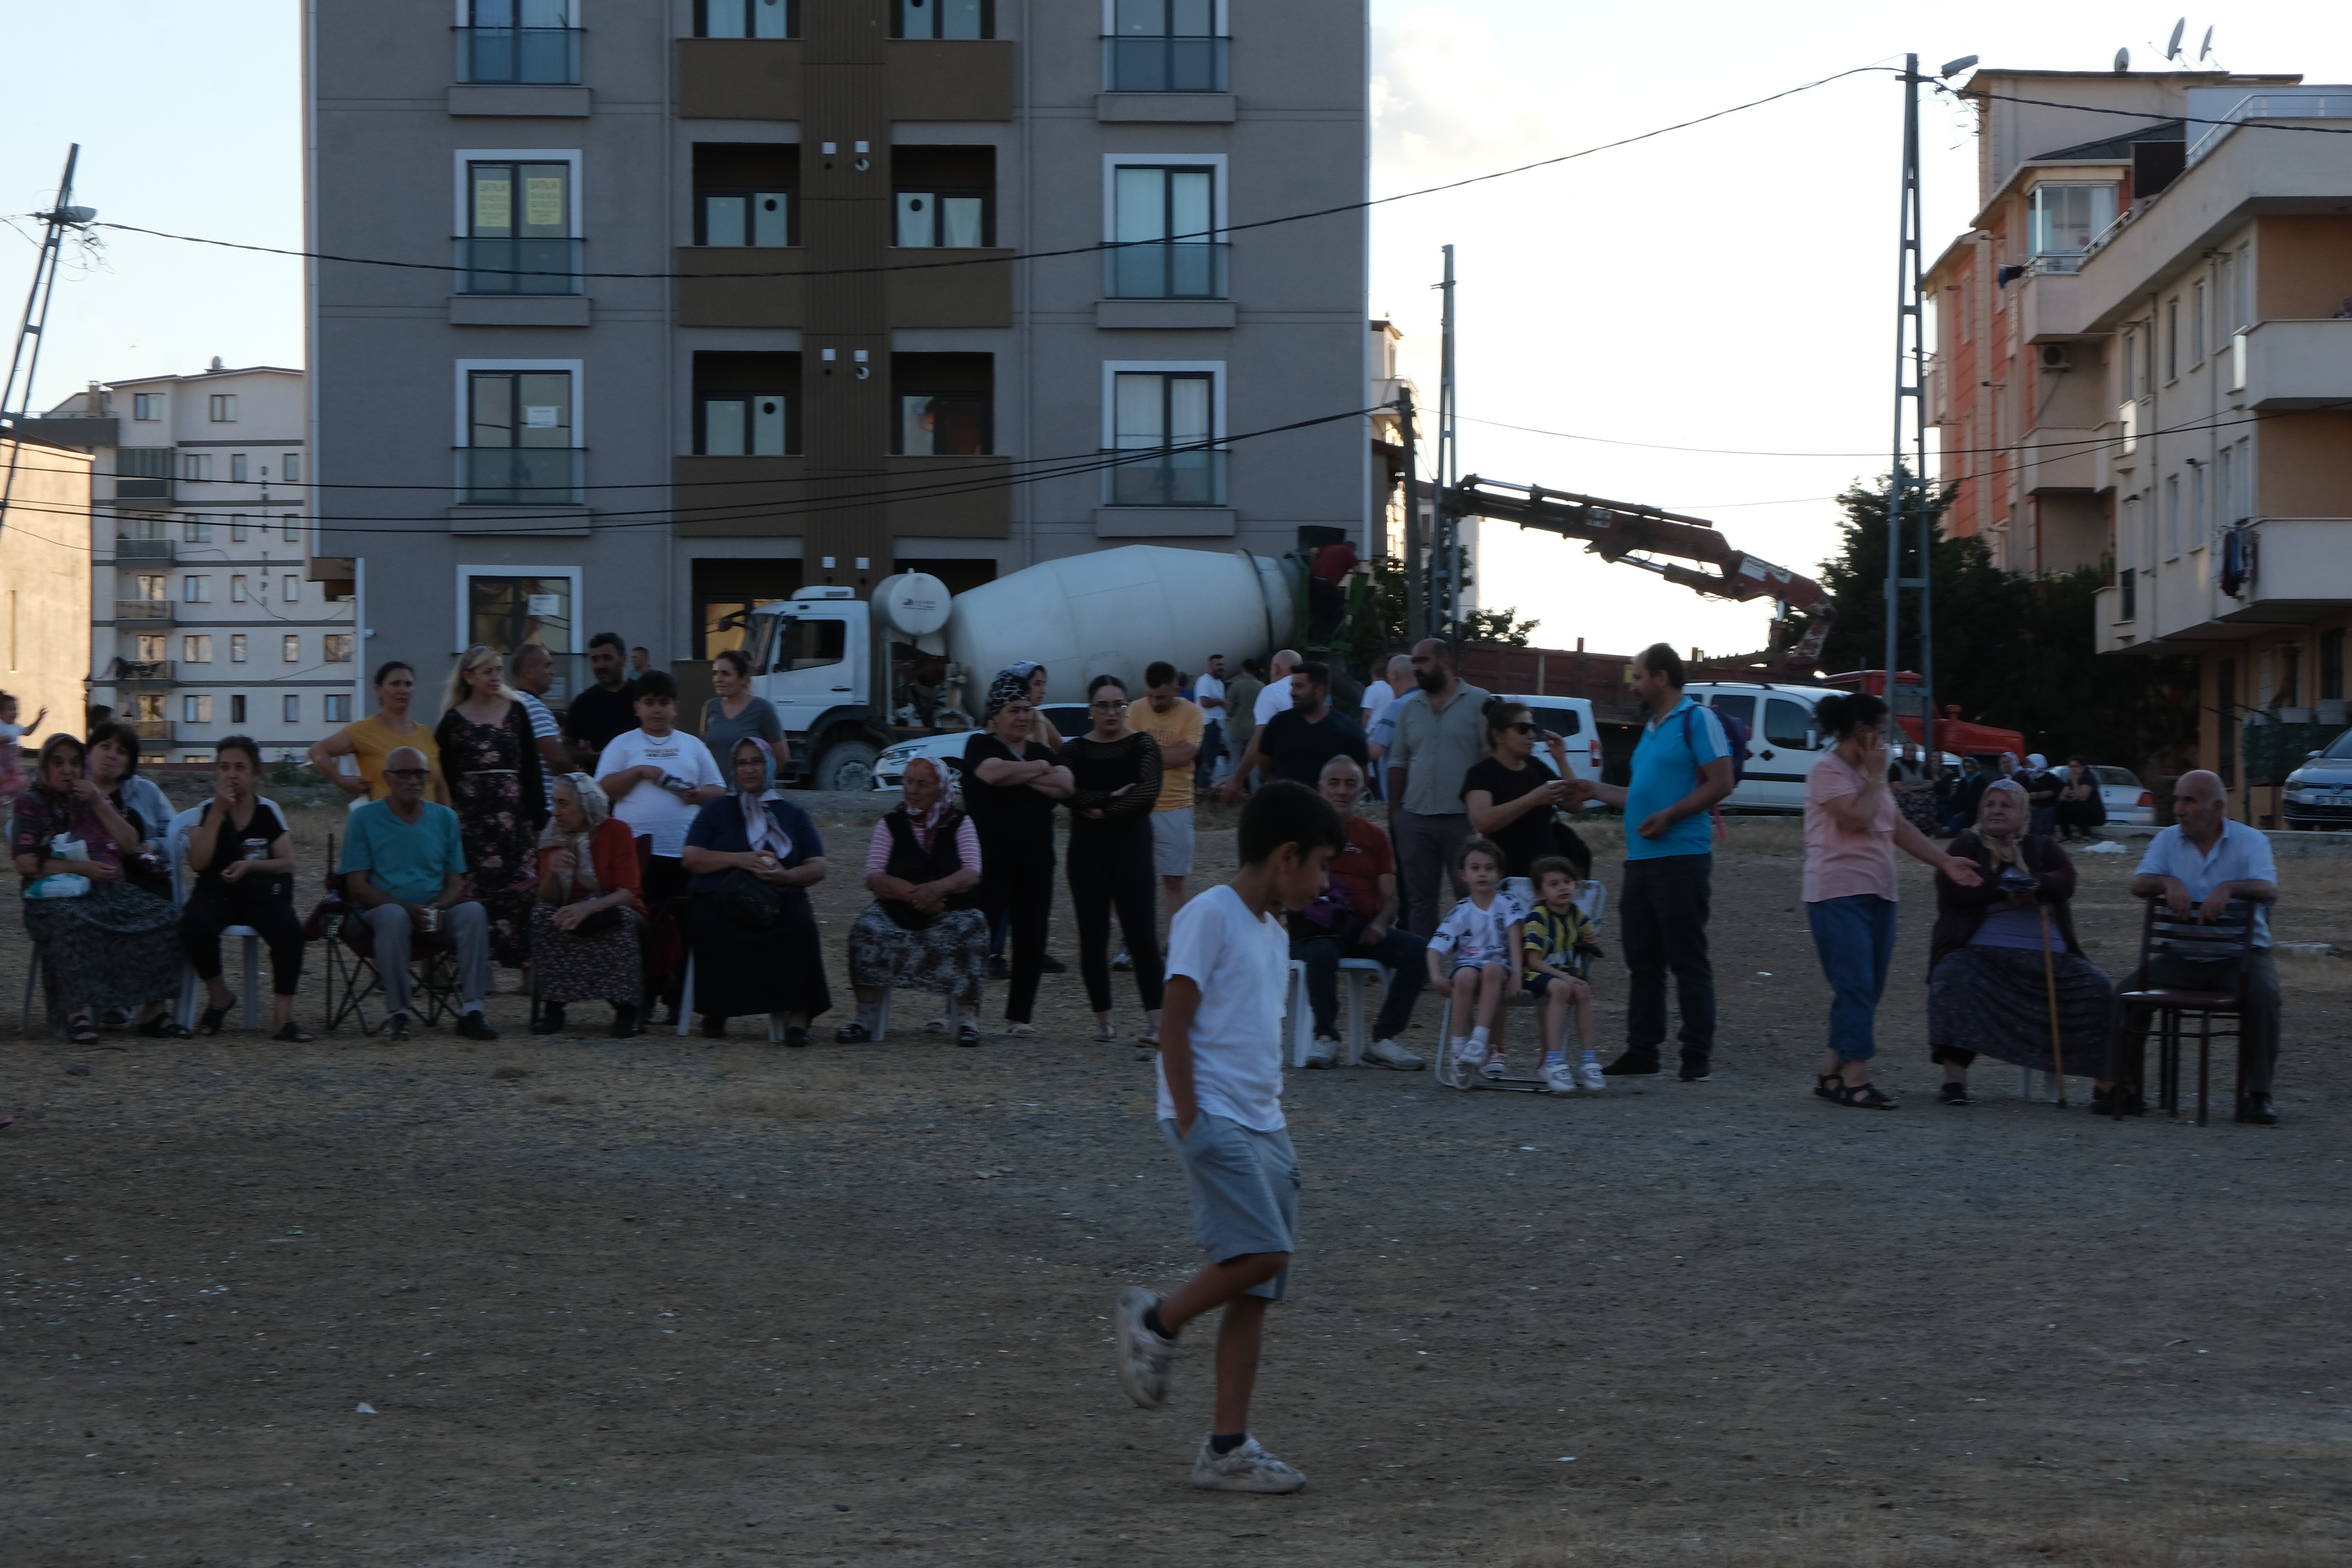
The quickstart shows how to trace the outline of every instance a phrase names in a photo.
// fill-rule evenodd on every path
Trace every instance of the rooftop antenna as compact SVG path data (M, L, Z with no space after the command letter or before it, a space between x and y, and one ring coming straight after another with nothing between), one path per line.
M2177 20L2167 44L2158 51L2162 58L2178 65L2181 63L2182 44L2186 25L2185 16ZM2153 50L2158 47L2151 42L2149 46Z
M2118 47L2113 61L2113 68L2116 73L2120 74L2129 73L2131 63L2130 55L2127 47Z
M2211 59L2215 27L2210 25L2204 33L2198 58L2200 65Z

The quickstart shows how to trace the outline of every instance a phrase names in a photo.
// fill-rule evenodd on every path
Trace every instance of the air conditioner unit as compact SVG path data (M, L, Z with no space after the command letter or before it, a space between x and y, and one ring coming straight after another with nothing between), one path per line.
M2062 371L2073 369L2074 364L2073 344L2061 342L2039 344L2040 367L2044 371Z

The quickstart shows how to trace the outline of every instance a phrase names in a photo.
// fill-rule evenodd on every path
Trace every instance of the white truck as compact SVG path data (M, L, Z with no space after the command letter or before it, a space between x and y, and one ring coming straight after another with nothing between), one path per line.
M1127 546L1043 563L956 596L927 574L898 574L877 584L868 603L843 585L802 588L789 599L760 605L747 616L742 648L751 660L753 690L776 707L792 742L794 782L826 790L867 791L881 751L902 741L976 725L990 680L1005 667L1027 659L1046 668L1049 701L1083 701L1087 683L1099 674L1116 675L1139 696L1143 671L1155 659L1198 672L1211 654L1225 655L1230 668L1280 647L1290 637L1297 596L1297 564L1240 552L1217 552L1154 546Z

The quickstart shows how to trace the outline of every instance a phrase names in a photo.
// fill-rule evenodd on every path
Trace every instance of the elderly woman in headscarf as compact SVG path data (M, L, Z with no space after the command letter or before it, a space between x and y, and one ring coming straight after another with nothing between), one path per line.
M982 867L979 905L992 926L1007 921L1012 940L1011 984L1005 1016L1014 1038L1032 1037L1034 1000L1044 969L1055 863L1052 822L1056 805L1076 788L1070 769L1032 734L1035 715L1030 676L1014 668L999 675L987 694L984 728L971 736L966 743L962 798L974 824Z
M49 976L50 1026L66 1026L72 1044L97 1045L99 1015L104 1011L142 1009L141 1035L184 1039L192 1033L173 1017L166 1005L180 990L181 963L177 913L169 900L133 886L125 874L142 849L142 835L117 808L106 789L84 774L85 746L71 734L58 732L42 744L31 786L15 799L10 834L15 866L24 882L23 920Z
M1980 800L1976 826L1954 838L1948 852L1979 868L1979 885L1965 888L1940 872L1936 879L1938 915L1931 938L1928 1018L1932 1059L1945 1068L1941 1103L1966 1105L1968 1068L1981 1055L2049 1073L2054 1069L2051 995L2056 996L2057 1043L2078 1072L2105 1066L2116 994L2109 978L2083 956L2070 910L2077 875L2066 852L2047 835L2030 833L2027 789L2014 778L1988 783Z
M749 735L736 742L730 753L729 793L703 805L688 832L682 858L689 881L688 938L693 956L695 1004L703 1015L703 1037L721 1038L730 1016L783 1015L787 1047L810 1044L809 1022L832 1005L818 932L807 889L827 875L824 847L814 822L796 804L770 796L774 779L774 758L769 747Z
M614 1008L614 1038L641 1033L645 917L635 843L626 826L609 816L609 799L588 774L572 772L554 779L551 817L538 837L536 900L529 918L532 988L538 1009L532 1033L545 1035L563 1031L567 1004L607 1000Z
M983 860L974 824L949 796L940 765L919 756L904 771L901 804L876 822L866 859L865 882L877 899L853 924L849 936L850 973L857 1002L856 1018L835 1032L837 1042L868 1042L877 1030L884 992L892 986L940 991L950 998L956 1042L968 1047L981 1044L978 1012L986 961L988 921L976 904Z

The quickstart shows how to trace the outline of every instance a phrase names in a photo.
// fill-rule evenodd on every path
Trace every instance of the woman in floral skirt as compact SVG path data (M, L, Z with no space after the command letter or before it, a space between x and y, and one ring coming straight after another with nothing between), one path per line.
M535 844L547 816L541 761L527 711L507 690L502 658L495 649L478 644L460 657L445 695L445 711L435 733L442 766L460 822L462 847L476 895L487 908L492 962L518 969L528 961L530 912L539 879Z

